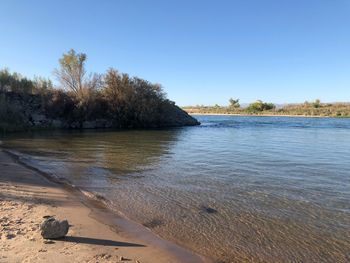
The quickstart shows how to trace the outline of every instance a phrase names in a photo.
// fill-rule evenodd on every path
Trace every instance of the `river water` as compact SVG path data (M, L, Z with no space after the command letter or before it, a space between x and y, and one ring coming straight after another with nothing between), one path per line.
M101 195L110 201L111 208L144 225L161 236L199 253L210 257L219 262L350 262L350 119L321 118L217 116L196 116L202 126L160 130L96 131L71 132L67 131L42 132L9 135L3 139L3 146L18 151L26 162L54 176L67 179L73 184L91 192Z

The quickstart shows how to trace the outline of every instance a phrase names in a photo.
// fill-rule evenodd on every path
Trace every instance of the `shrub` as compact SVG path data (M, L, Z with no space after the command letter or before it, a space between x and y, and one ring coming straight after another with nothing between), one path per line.
M247 111L250 112L260 112L262 111L275 109L275 105L272 103L265 103L260 100L259 100L255 102L250 104L247 108Z

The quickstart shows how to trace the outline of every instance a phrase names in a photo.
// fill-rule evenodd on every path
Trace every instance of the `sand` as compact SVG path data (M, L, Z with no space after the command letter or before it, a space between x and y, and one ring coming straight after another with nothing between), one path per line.
M13 157L0 150L0 262L143 262L210 262L180 247L153 235L150 231L143 229L135 223L125 223L122 227L115 222L124 223L129 221L120 218L116 221L112 220L111 213L101 208L72 190L49 180L39 172L24 166ZM40 234L40 224L46 216L54 216L59 219L68 219L71 226L67 238L49 241L42 238ZM125 232L125 225L130 229L134 225L134 231Z

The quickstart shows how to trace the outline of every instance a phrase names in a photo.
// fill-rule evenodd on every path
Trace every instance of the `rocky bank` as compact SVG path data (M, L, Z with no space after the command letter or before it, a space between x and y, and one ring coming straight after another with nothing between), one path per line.
M24 94L12 92L0 92L0 130L14 130L37 129L48 129L52 128L59 129L90 129L113 128L152 128L171 127L190 126L199 125L199 122L169 100L160 105L157 114L156 122L141 125L135 124L127 125L120 123L115 119L110 117L79 117L65 109L65 114L59 114L57 109L53 109L54 107L59 108L57 105L53 106L48 103L46 98L41 95L29 94Z

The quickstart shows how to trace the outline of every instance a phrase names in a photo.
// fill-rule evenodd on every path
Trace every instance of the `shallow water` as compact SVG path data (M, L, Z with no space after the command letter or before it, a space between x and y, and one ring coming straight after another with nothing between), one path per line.
M13 148L21 152L28 163L56 176L65 178L76 185L104 196L112 202L112 208L122 212L130 218L143 224L162 236L202 254L224 262L350 262L350 119L269 117L207 116L195 116L202 122L201 126L166 130L126 131L46 132L12 135L4 139L4 147Z

